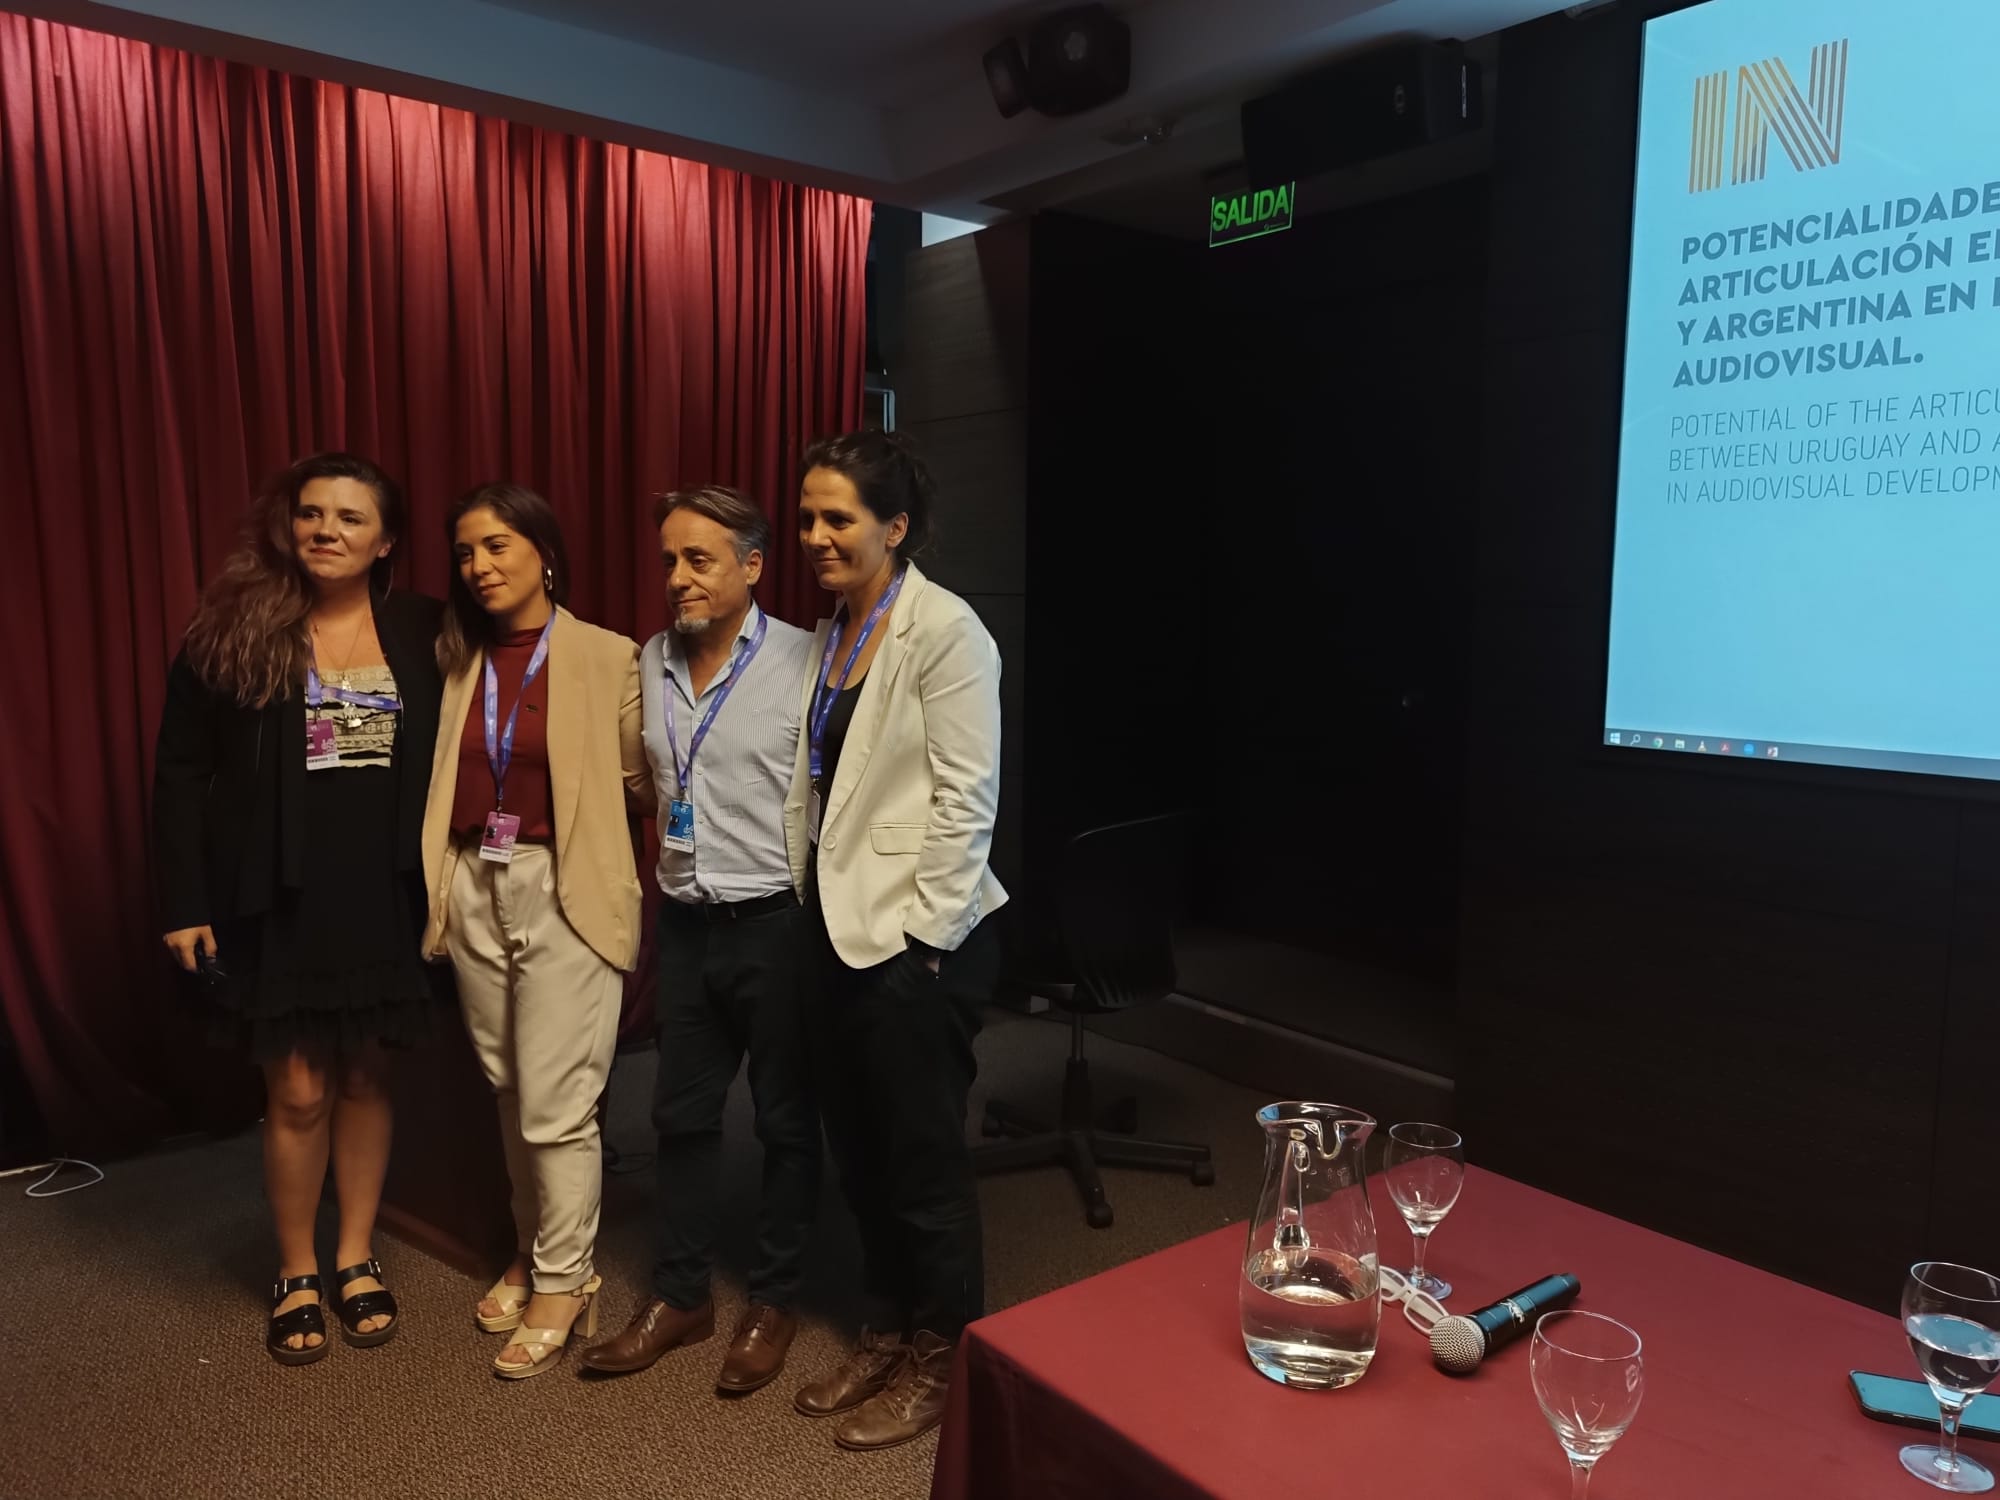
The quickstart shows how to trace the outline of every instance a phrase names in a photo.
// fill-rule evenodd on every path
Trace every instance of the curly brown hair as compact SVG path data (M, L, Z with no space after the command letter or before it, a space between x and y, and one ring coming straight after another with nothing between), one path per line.
M293 516L305 485L319 478L349 478L368 486L375 495L386 539L393 543L404 533L406 514L402 490L382 469L364 458L338 451L317 454L293 463L267 483L246 513L239 544L206 588L184 639L189 663L203 684L244 706L263 707L304 682L310 647L305 625L313 603L312 587L293 550ZM377 559L371 570L371 587L378 596L388 592L393 570L391 557Z

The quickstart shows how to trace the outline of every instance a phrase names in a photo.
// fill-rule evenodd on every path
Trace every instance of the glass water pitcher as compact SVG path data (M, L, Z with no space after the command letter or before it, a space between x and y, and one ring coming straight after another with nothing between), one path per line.
M1358 1110L1328 1104L1291 1102L1269 1104L1256 1114L1266 1136L1264 1181L1251 1225L1239 1295L1243 1339L1252 1364L1268 1378L1298 1388L1326 1390L1353 1384L1366 1372L1376 1349L1380 1315L1377 1232L1368 1190L1364 1147L1377 1122Z

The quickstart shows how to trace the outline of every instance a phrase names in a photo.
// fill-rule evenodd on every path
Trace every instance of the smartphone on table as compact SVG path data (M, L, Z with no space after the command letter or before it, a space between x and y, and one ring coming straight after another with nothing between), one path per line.
M1923 1429L1936 1430L1941 1420L1941 1411L1928 1385L1918 1380L1855 1371L1850 1373L1850 1386L1864 1414L1875 1419ZM1974 1397L1960 1422L1960 1435L2000 1441L2000 1395L1988 1393Z

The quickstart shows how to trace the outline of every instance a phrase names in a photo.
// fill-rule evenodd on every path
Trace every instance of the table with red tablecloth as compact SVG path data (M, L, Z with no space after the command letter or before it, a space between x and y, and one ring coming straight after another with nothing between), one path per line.
M1451 1378L1434 1369L1426 1336L1385 1305L1377 1355L1362 1381L1340 1391L1298 1391L1266 1380L1247 1363L1236 1308L1246 1228L1237 1224L1030 1301L972 1325L961 1344L934 1476L932 1500L1293 1500L1452 1499L1565 1500L1568 1464L1533 1399L1526 1338L1493 1353L1473 1376ZM1862 1417L1845 1382L1850 1369L1916 1376L1897 1320L1474 1168L1459 1201L1432 1240L1429 1269L1455 1284L1450 1309L1469 1312L1557 1270L1581 1278L1580 1306L1621 1319L1642 1335L1647 1387L1635 1424L1597 1469L1592 1500L1841 1500L1935 1493L1899 1469L1897 1449L1922 1435ZM1408 1266L1410 1236L1378 1183L1373 1195L1385 1264Z

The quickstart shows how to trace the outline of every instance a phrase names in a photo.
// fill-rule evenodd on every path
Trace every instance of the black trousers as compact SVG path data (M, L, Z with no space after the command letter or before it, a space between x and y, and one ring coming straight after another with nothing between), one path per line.
M803 910L795 905L739 920L716 919L665 901L657 923L659 1059L652 1113L657 1134L657 1224L653 1292L676 1308L694 1308L708 1297L721 1203L720 1169L724 1102L747 1050L757 1138L763 1147L762 1190L748 1288L750 1299L786 1309L795 1305L818 1194L821 1146L803 1020L805 966L814 956Z
M992 923L984 923L932 974L918 954L908 951L872 969L850 969L833 950L815 902L808 902L817 945L820 991L811 1008L815 1089L845 1199L859 1224L871 1323L885 1333L927 1330L950 1340L983 1312L983 1253L977 1187L965 1132L967 1101L976 1070L973 1042L980 1028L980 1011L997 984L1000 955Z

